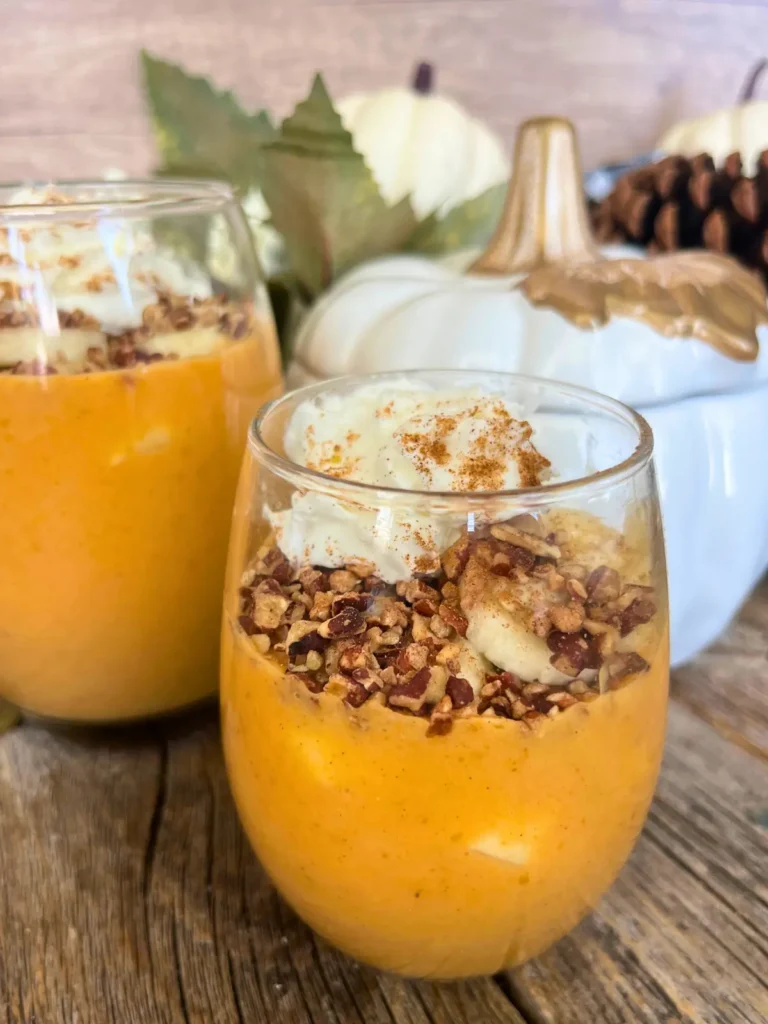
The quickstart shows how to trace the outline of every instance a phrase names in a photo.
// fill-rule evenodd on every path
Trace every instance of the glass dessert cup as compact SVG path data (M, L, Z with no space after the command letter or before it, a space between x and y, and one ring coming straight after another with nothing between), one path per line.
M664 740L669 662L665 563L648 425L628 408L586 390L512 375L439 371L408 374L406 386L502 397L530 421L534 445L553 462L551 479L528 453L519 458L520 476L541 477L535 486L458 493L408 490L352 482L358 438L337 406L367 387L385 389L376 415L380 421L405 378L399 374L343 379L294 392L265 408L251 430L236 502L224 607L221 694L224 745L229 778L246 833L276 887L303 919L327 940L363 962L408 976L451 978L493 973L537 955L572 928L610 886L632 849L654 792ZM431 427L412 419L395 433L403 444L480 485L489 464L489 444L460 444L448 460ZM338 447L323 445L324 424L301 414L317 407L340 431ZM306 449L321 453L298 464L295 441L300 427Z
M177 710L216 692L218 671L221 591L232 506L248 423L262 403L280 392L279 357L271 314L242 214L228 189L215 183L169 182L72 183L31 189L0 188L0 530L5 537L0 586L0 696L36 715L73 722L125 720ZM215 255L207 243L214 231L219 241Z

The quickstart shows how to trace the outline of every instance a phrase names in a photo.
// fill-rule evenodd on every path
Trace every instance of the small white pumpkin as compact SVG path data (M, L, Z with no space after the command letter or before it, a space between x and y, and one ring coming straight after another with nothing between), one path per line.
M346 128L352 133L356 149L364 156L386 201L392 204L409 195L418 220L434 212L441 214L495 185L508 180L510 168L506 151L499 137L480 121L472 117L452 99L432 92L432 67L422 63L417 69L412 88L394 87L370 93L357 93L340 100L338 109Z
M763 449L768 438L768 345L758 346L757 328L768 321L765 288L757 278L728 257L696 251L646 258L601 259L589 232L574 133L568 121L542 119L525 124L518 135L513 176L501 225L483 256L465 274L418 257L388 257L353 270L315 305L298 333L288 381L295 385L349 373L446 367L521 372L591 387L641 409L654 427L669 562L674 660L689 658L721 632L768 563L768 480Z
M667 130L657 144L657 148L664 153L693 157L702 153L709 153L719 166L729 154L736 152L740 153L746 174L751 176L756 172L760 153L768 147L768 101L756 101L753 97L759 79L768 65L768 61L764 60L758 63L750 73L741 92L737 105L719 110L702 117L680 121Z

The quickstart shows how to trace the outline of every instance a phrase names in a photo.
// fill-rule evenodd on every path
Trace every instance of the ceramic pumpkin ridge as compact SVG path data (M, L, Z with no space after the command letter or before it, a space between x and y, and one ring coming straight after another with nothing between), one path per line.
M581 329L594 329L620 317L636 320L667 337L696 338L736 361L756 361L759 350L757 326L768 323L767 295L761 280L728 256L695 250L638 259L603 259L589 229L578 148L573 124L562 118L537 118L524 123L517 136L512 175L501 221L486 250L468 270L472 274L509 276L533 305L552 309Z

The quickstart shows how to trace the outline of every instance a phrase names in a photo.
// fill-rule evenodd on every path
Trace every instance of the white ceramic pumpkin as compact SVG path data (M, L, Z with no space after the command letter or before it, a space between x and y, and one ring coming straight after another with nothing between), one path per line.
M315 305L298 334L288 381L294 385L348 373L447 367L521 372L589 386L642 410L654 428L669 564L674 662L687 660L722 631L768 563L768 470L764 456L768 433L768 345L758 346L756 330L767 318L765 289L755 277L728 258L698 251L647 259L601 259L589 235L573 129L566 121L543 120L526 124L518 137L515 169L502 224L488 248L467 274L415 257L389 257L355 269Z
M432 68L422 63L417 70L412 88L394 87L370 93L357 93L340 100L338 109L346 128L352 133L356 148L365 158L387 203L392 204L409 195L419 220L433 212L443 214L449 209L508 179L510 167L505 148L497 135L450 98L432 92Z
M657 148L664 153L692 157L702 153L709 153L718 165L733 152L740 152L746 174L755 174L760 153L768 147L768 101L757 101L752 98L759 78L768 65L768 61L761 61L749 75L738 102L735 106L718 110L705 116L679 122L667 130L657 144Z

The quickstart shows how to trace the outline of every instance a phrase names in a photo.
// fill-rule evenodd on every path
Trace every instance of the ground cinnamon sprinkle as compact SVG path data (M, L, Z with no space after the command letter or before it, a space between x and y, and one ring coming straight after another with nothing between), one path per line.
M502 401L497 401L489 408L476 404L455 415L440 414L416 419L416 424L425 423L424 432L412 431L399 433L397 438L421 475L431 484L435 467L448 467L452 458L448 445L449 440L462 424L474 421L481 431L470 440L468 450L454 456L455 466L449 470L453 479L452 489L459 491L490 491L503 489L507 471L511 463L517 463L521 486L527 487L539 485L542 470L549 466L549 462L534 449L531 442L532 428L526 421L518 421L509 412Z

